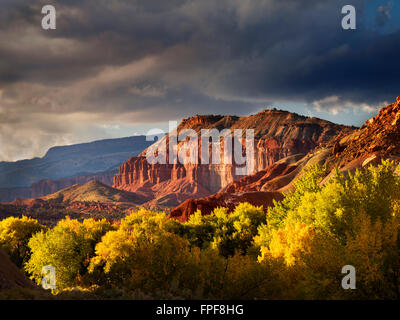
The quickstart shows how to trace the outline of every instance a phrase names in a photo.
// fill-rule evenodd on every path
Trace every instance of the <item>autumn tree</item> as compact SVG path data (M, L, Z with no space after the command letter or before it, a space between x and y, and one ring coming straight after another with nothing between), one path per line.
M396 172L397 168L392 161L384 161L378 166L357 170L352 174L338 174L322 186L318 184L318 175L314 176L314 181L307 184L315 187L305 189L296 195L296 190L287 196L293 198L270 210L273 214L267 216L267 224L260 226L255 242L260 248L260 261L273 257L284 259L288 266L294 266L301 275L296 289L303 298L321 299L332 298L397 298L399 290L398 281L399 253L398 229L399 225L400 178ZM353 265L357 271L357 285L359 289L354 291L346 291L341 288L341 268L345 265ZM276 223L278 214L282 213L279 223Z
M38 232L45 230L45 227L39 224L37 220L33 219L24 216L21 218L9 217L0 221L0 244L1 248L7 252L12 260L17 266L22 267L24 263L28 260L30 255L30 251L28 247L28 243L31 237Z
M32 278L39 284L42 278L42 267L48 265L54 266L56 273L56 280L57 290L81 284L81 279L86 273L89 262L94 253L95 246L107 232L114 229L112 225L104 219L97 221L93 219L87 219L82 222L68 218L60 221L54 228L46 231L43 230L32 237L28 244L32 254L29 260L25 266L25 270L32 275Z

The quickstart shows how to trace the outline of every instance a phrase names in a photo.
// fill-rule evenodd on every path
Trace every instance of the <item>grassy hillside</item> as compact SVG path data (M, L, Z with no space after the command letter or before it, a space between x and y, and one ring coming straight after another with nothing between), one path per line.
M84 185L83 186L75 185L61 190L57 192L46 196L41 199L48 200L57 200L61 202L97 202L106 203L129 202L139 203L142 202L141 197L133 193L116 189L103 184L96 180L92 180Z

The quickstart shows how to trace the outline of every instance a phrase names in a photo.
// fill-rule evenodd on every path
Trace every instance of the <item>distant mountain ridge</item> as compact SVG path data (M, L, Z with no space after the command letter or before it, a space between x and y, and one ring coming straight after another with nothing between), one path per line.
M56 180L50 179L46 179L33 183L30 187L8 188L0 188L0 202L10 202L18 198L35 198L40 197L56 192L60 190L76 184L81 185L93 180L97 180L102 183L109 186L113 185L113 179L118 170L117 168L113 168L115 169L95 173L57 179Z
M0 188L6 188L29 187L34 183L46 179L57 179L101 172L113 169L131 157L138 154L153 142L147 141L145 136L133 136L124 138L108 139L66 146L51 147L43 158L36 158L12 162L0 162Z

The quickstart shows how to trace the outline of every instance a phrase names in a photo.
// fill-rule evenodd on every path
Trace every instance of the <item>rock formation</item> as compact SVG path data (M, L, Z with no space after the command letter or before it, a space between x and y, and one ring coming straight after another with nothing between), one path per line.
M228 207L229 211L232 211L236 205L242 202L246 202L258 206L262 205L265 212L273 204L273 200L280 201L283 197L283 192L288 190L292 187L292 183L300 174L303 168L316 163L323 163L330 154L327 150L323 149L307 155L301 154L287 157L278 161L265 169L244 177L237 181L232 182L215 194L210 196L196 199L190 199L173 209L171 211L168 217L176 219L180 221L185 221L197 210L201 210L202 214L210 214L214 208L221 206Z
M341 130L335 138L305 154L299 154L287 157L278 161L262 170L232 182L212 196L189 200L172 210L169 216L184 221L198 209L204 210L206 214L221 203L226 203L235 202L239 195L243 198L255 192L284 192L293 188L293 182L300 177L303 169L314 164L326 164L329 172L321 184L326 183L336 172L336 168L345 173L354 171L370 165L377 165L384 159L400 160L400 96L396 102L381 109L379 113L359 129L351 131ZM250 197L247 201L254 204L259 203ZM223 198L222 202L217 201Z
M254 129L255 153L254 157L255 171L263 170L283 158L301 153L306 154L317 146L326 144L336 137L340 132L350 133L354 128L338 125L321 119L305 117L290 112L275 110L265 110L257 114L246 117L224 116L196 116L182 120L177 129L178 134L184 129L192 129L199 133L201 129L216 129L220 130L227 129L233 130L238 129ZM141 192L152 198L156 204L159 199L168 199L168 206L177 205L188 199L196 197L204 197L217 192L234 181L240 180L244 176L236 174L235 166L230 164L201 164L201 160L198 164L151 164L146 161L146 150L138 156L131 158L119 167L119 172L114 179L114 187L123 190L134 192ZM199 156L201 142L199 137ZM168 134L164 139L169 142Z
M346 136L339 141L340 149L336 152L335 157L338 158L338 165L342 167L358 159L360 163L370 158L378 159L395 158L400 157L400 97L398 97L396 102L381 109L376 116L366 121L366 124L359 129L351 134Z

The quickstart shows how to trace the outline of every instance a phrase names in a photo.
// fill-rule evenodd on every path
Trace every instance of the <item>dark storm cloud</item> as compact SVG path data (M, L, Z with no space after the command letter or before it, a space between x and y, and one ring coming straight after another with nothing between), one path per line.
M63 115L82 123L94 119L100 123L114 119L118 121L166 121L200 113L248 114L273 101L283 101L305 103L334 112L345 107L368 109L383 101L391 101L400 92L398 79L400 32L385 35L363 28L364 0L355 0L351 3L357 8L358 30L344 31L341 27L341 9L348 1L286 0L75 0L54 1L2 0L0 14L0 111L0 137L18 127L30 127L30 135L39 127L45 137L50 131L44 123L43 114L56 123L63 122L58 117ZM57 8L57 31L44 31L40 27L42 5L52 3ZM377 14L378 26L390 13L384 5ZM65 137L66 132L73 136L76 126L69 131L60 125L60 137ZM16 143L24 134L23 130L15 138ZM52 126L52 135L57 134L57 126Z

